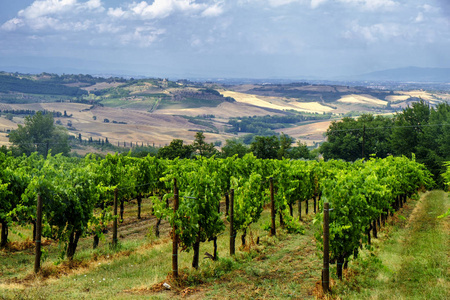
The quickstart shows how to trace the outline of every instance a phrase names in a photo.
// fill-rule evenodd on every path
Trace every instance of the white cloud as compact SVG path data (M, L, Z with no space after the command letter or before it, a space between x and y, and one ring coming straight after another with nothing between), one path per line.
M381 41L391 40L400 37L405 30L405 28L401 28L400 24L390 23L381 23L375 24L368 26L362 26L356 23L353 23L350 29L344 33L344 37L351 40L362 40L370 44L375 43Z
M125 26L119 26L109 23L99 23L101 24L96 24L95 27L96 28L98 33L100 34L107 33L112 33L114 34L119 32L125 29Z
M161 29L157 29L151 26L139 26L131 33L127 33L120 36L120 40L123 45L136 45L140 47L147 47L154 43L158 37L160 35L165 33L165 30Z
M274 7L276 7L286 5L294 2L298 2L300 0L269 0L269 4Z
M27 21L28 26L32 29L32 30L37 31L48 29L50 28L62 30L65 30L63 25L56 19L51 17L43 16L44 17L36 18Z
M118 18L124 17L126 13L123 9L119 7L120 8L109 8L108 13L108 15L113 17Z
M328 2L331 4L335 2L339 3L343 5L349 5L358 7L364 10L370 11L383 10L391 10L399 6L398 2L394 0L334 0L330 1L326 0L239 0L237 3L242 6L252 3L257 3L261 5L265 5L267 4L272 7L278 7L287 5L292 3L296 3L308 6L309 4L311 8L314 9Z
M340 2L345 4L349 4L361 7L363 9L371 11L378 10L391 10L399 6L399 3L395 1L391 0L337 0Z
M87 8L91 10L100 9L102 11L104 11L104 8L102 3L101 0L90 0L85 4Z
M108 13L109 16L117 18L139 19L146 20L167 18L171 15L178 13L182 13L186 14L193 13L200 13L201 16L206 17L214 17L223 13L223 0L215 1L211 4L203 3L198 3L192 0L155 0L150 5L148 1L134 2L123 7L113 8L109 8Z
M35 1L29 6L26 9L19 11L18 16L28 19L34 19L39 17L46 16L52 14L56 14L69 11L75 8L77 4L77 0L42 0L38 1Z
M416 18L415 17L415 22L418 23L422 22L423 20L424 22L424 16L422 12L419 12Z
M315 9L316 8L318 7L327 1L328 0L311 0L311 8Z
M223 9L222 5L218 4L217 4L210 6L205 9L202 13L201 15L205 17L215 17L220 15L223 13Z
M14 18L6 22L0 26L0 29L6 31L13 31L19 28L20 27L24 26L24 23L22 19L16 18Z
M176 12L193 12L208 8L205 4L199 4L194 2L190 0L155 0L151 5L146 1L142 1L138 3L134 2L128 6L128 10L127 14L140 17L143 19L149 19L164 18Z
M27 7L19 11L16 17L0 24L0 30L11 32L21 29L26 32L31 30L30 34L44 36L57 36L58 32L63 32L70 39L66 32L86 32L86 36L95 39L100 39L119 42L125 45L135 43L141 47L146 47L153 43L161 35L165 33L164 29L156 29L141 25L144 20L153 20L158 23L160 19L169 17L176 14L186 16L216 17L223 13L225 0L168 0L138 1L126 0L122 6L105 8L105 1L97 0L35 0Z

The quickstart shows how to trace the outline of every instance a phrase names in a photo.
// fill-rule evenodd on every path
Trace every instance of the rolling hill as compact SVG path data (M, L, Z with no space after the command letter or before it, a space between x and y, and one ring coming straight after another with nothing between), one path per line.
M88 75L24 74L1 72L0 77L0 101L0 145L8 145L7 133L22 123L27 111L36 111L41 110L54 111L56 122L69 129L69 133L76 138L99 140L107 138L110 143L121 146L130 144L164 146L176 138L191 144L197 131L204 131L208 141L219 144L227 139L237 138L250 134L277 134L283 132L310 145L316 145L324 140L324 133L330 122L345 115L354 116L367 112L377 114L392 114L420 98L429 101L431 105L450 100L450 94L443 92L429 92L421 90L394 91L383 88L373 88L338 85L312 84L305 82L285 84L261 84L227 85L215 83L201 83L184 80L172 81L160 78L138 79L126 79L118 77L100 78ZM245 118L246 127L236 126Z

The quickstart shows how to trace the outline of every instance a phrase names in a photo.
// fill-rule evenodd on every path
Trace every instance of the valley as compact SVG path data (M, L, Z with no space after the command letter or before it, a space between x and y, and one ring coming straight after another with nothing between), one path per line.
M119 146L134 144L161 147L167 145L174 139L181 139L191 144L197 131L203 131L208 142L223 145L227 139L241 138L249 134L257 135L284 133L312 147L324 142L324 134L331 121L347 116L357 116L364 113L381 114L393 114L415 101L423 99L433 105L450 99L450 93L443 91L406 90L398 91L358 86L351 86L302 83L279 84L253 84L231 85L210 82L204 83L191 82L186 80L102 78L93 77L89 75L58 75L45 73L38 75L15 74L2 72L0 76L0 85L7 88L0 89L0 109L2 113L0 120L0 145L9 145L8 133L24 121L25 114L16 113L21 110L65 112L67 116L54 117L57 123L67 128L70 135L75 139L108 140L111 144ZM253 132L239 131L230 132L230 119L257 116L284 116L288 117L305 116L304 121L277 124L272 131L261 131L256 128ZM19 79L33 82L34 86L21 87Z

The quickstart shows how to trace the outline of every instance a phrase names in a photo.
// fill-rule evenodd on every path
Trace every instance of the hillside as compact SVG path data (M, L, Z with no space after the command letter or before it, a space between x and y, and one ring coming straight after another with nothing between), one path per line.
M186 80L172 81L160 78L140 79L126 79L117 77L101 78L85 75L59 75L44 73L36 75L0 72L0 145L8 145L7 133L22 123L27 111L49 110L55 112L57 122L69 129L70 134L76 138L99 140L107 138L110 143L117 145L130 144L164 146L174 139L182 139L187 143L192 143L196 131L204 131L208 141L219 144L227 139L241 137L247 134L274 134L284 132L312 146L324 140L323 134L331 120L339 118L345 115L354 116L367 112L377 114L392 114L420 98L428 101L431 105L450 100L450 93L436 91L410 90L395 91L381 87L375 88L340 85L312 84L305 82L285 84L259 84L229 85L214 83L199 83ZM244 121L252 126L237 126Z

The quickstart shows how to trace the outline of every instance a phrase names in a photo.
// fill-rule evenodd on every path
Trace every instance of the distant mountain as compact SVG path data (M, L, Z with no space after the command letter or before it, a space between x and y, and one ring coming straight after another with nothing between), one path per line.
M450 68L431 68L409 67L399 68L380 71L373 72L364 74L357 76L352 77L352 79L360 81L362 80L367 81L386 81L409 82L450 82Z

